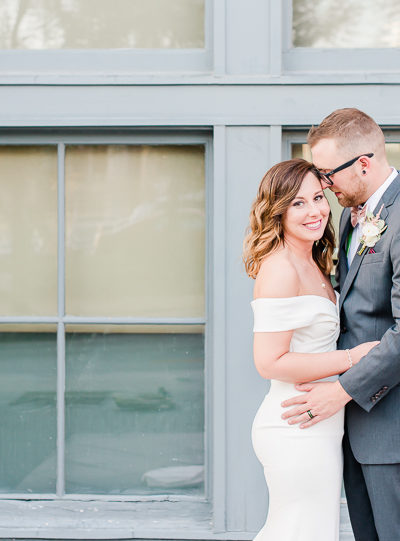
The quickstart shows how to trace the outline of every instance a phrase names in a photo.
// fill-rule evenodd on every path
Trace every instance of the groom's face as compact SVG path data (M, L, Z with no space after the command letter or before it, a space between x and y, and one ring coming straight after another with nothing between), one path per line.
M355 162L353 165L335 174L330 177L334 185L326 185L335 195L341 206L346 207L355 206L364 203L366 199L367 187L361 175L362 168L359 162ZM318 169L324 173L330 172L353 157L346 154L342 150L338 149L334 139L321 139L311 148L313 162Z

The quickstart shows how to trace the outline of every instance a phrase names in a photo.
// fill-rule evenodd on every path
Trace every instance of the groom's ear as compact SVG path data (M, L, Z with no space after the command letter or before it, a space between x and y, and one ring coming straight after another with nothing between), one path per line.
M359 160L361 165L363 169L362 173L365 175L366 174L365 170L368 170L370 166L370 159L366 156L361 156Z

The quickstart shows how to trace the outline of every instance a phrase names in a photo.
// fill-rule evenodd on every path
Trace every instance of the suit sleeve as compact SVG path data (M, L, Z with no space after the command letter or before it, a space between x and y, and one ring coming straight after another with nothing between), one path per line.
M384 334L379 345L374 348L356 365L339 377L339 381L345 390L365 411L369 412L394 387L400 383L400 232L396 232L393 236L390 246L390 254L393 270L392 279L391 302L392 313L395 323Z

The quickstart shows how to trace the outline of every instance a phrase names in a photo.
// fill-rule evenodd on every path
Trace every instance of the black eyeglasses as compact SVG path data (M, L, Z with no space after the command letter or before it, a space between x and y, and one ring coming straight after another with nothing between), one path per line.
M368 154L363 154L358 156L339 166L331 171L327 173L324 173L318 170L318 174L321 180L322 180L327 184L331 186L334 184L330 177L335 174L349 167L353 164L360 158L364 156L368 157L370 158L374 156L374 153L366 153Z

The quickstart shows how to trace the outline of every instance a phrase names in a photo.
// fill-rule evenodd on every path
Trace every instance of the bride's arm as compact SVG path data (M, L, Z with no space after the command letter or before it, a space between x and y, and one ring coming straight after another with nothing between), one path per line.
M282 332L258 332L254 334L254 357L255 365L260 375L265 378L297 383L307 382L342 373L351 368L347 352L343 350L338 350L322 353L301 353L289 352L289 346L293 331L284 331ZM349 350L354 365L373 348L379 342L368 342Z
M275 379L283 381L300 383L307 382L343 373L350 368L350 360L346 350L337 350L324 353L301 353L289 352L291 338L293 334L293 330L278 332L254 332L254 363L261 376L267 379ZM300 285L296 269L285 259L277 255L264 262L257 277L254 292L254 297L281 298L293 297L299 295ZM379 342L368 342L351 349L350 355L354 365L373 348Z

